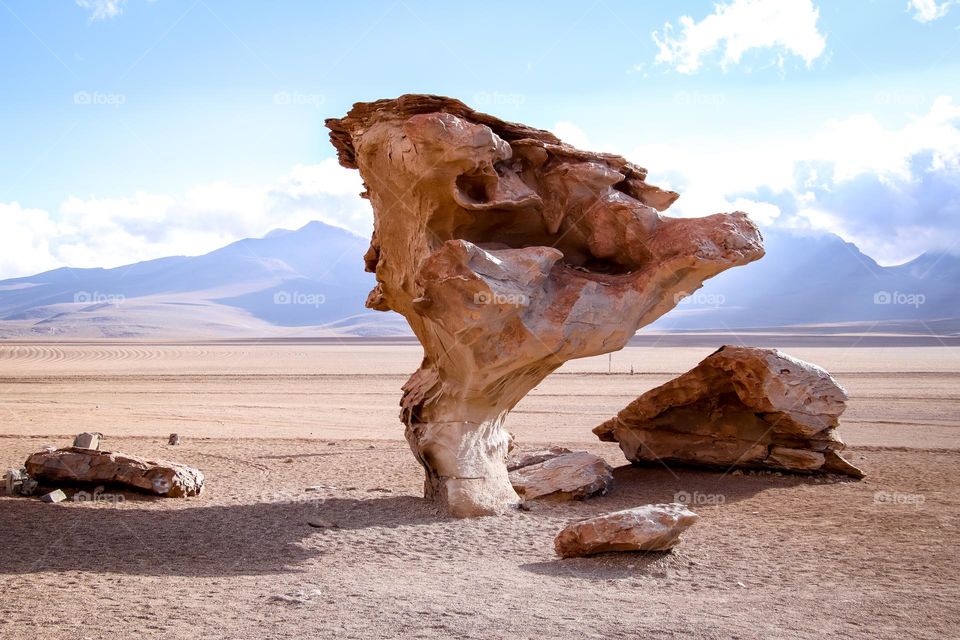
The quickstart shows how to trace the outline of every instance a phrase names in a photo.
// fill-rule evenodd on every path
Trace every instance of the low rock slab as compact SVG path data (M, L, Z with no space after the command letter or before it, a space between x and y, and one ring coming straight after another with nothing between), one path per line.
M204 477L201 471L181 464L162 460L150 460L122 453L72 447L49 451L44 451L32 454L25 463L27 473L32 477L45 482L90 483L120 485L165 497L180 497L197 495L202 492Z
M560 499L582 499L598 494L606 493L613 484L612 468L600 457L584 451L577 451L553 456L541 461L517 468L509 473L509 479L515 491L526 501L546 497ZM535 460L537 456L531 456L529 460Z
M607 552L624 551L665 551L674 547L679 541L681 533L697 521L699 516L680 503L669 503L644 506L605 514L570 524L557 535L554 542L556 553L563 558L577 557Z

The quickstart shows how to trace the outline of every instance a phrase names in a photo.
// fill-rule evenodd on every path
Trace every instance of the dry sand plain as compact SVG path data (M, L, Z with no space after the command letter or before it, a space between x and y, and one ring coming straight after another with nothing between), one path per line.
M31 499L0 497L0 638L550 638L697 638L954 638L960 619L960 496L960 350L953 346L824 348L805 344L785 351L829 368L852 396L841 430L852 460L868 472L866 481L824 481L792 476L726 474L679 469L628 467L615 444L598 443L589 430L642 392L690 368L720 344L691 339L689 346L634 346L612 356L569 363L523 400L507 421L522 447L559 443L600 453L616 467L616 490L604 497L576 503L541 503L533 512L451 522L420 498L421 471L407 449L397 417L398 388L419 362L419 347L404 343L0 344L0 466L15 467L43 444L66 445L79 430L102 431L108 448L180 461L203 469L207 489L200 498L162 500L121 492L122 500L47 505ZM672 500L678 491L715 504L694 505L702 517L671 554L611 554L561 562L552 553L552 537L566 522L603 511ZM297 590L320 592L301 605L272 599ZM178 448L164 444L171 431L184 437Z

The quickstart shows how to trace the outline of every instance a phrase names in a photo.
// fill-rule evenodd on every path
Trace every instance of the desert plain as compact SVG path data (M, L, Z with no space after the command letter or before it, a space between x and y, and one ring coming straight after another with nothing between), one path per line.
M598 453L615 467L615 488L605 496L574 502L537 501L531 510L490 518L451 520L422 498L422 471L407 446L398 417L399 388L423 356L417 343L402 339L257 340L208 342L7 342L0 345L0 467L12 469L44 445L67 446L78 431L102 431L106 449L182 462L202 469L207 479L202 496L167 500L108 488L97 499L48 504L29 498L0 496L0 638L531 638L956 638L960 615L960 346L954 338L917 340L897 336L747 337L747 343L775 347L828 369L851 395L839 432L848 445L846 456L868 474L861 480L629 465L615 443L600 443L590 431L640 394L691 368L721 344L741 342L738 335L639 338L617 354L568 362L521 401L506 421L520 448L560 445ZM621 554L561 560L553 552L553 536L572 520L618 509L683 500L702 517L671 553ZM179 433L182 444L168 446L168 434Z

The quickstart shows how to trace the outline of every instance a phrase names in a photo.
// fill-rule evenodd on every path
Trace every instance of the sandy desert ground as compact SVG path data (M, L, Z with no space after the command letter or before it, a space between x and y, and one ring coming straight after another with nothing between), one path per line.
M616 487L609 495L582 502L538 503L534 510L497 518L449 521L420 498L421 471L405 444L397 418L399 387L420 360L420 348L402 341L229 342L205 344L99 343L21 343L0 345L0 466L15 467L44 444L67 445L76 431L102 431L107 449L177 460L203 469L207 488L199 498L165 500L111 490L103 501L48 504L31 499L0 497L0 638L548 638L851 638L954 638L960 618L960 495L960 350L954 346L890 346L875 337L867 345L818 347L807 341L785 351L828 368L852 395L841 429L851 460L869 474L863 482L628 466L615 444L597 442L589 430L644 391L682 373L720 345L704 339L629 347L618 354L568 363L523 400L507 421L522 448L558 443L595 452L616 466ZM679 491L694 496L701 519L671 554L616 554L562 561L553 555L552 538L566 522L600 512L674 499ZM181 446L165 445L170 432L182 434ZM305 602L276 599L300 591Z

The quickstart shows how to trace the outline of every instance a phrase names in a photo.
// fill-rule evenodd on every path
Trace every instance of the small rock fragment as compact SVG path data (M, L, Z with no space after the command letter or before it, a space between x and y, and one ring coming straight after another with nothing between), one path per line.
M19 492L21 496L32 496L39 490L39 483L34 479L28 476L23 479Z
M66 500L67 496L60 488L55 490L41 496L41 501L48 503L57 503Z
M32 496L36 491L39 483L28 475L25 468L19 469L9 469L5 475L5 488L8 495Z
M171 433L168 439L168 445L174 446L179 445L181 440L179 435L176 433Z
M9 469L5 474L5 490L8 495L14 495L18 493L23 481L24 476L26 476L25 470L21 469Z
M102 439L102 434L98 432L83 432L76 436L73 443L73 447L77 448L86 449L99 450Z
M556 536L554 544L556 552L562 558L576 557L612 551L667 551L678 543L680 534L697 521L698 516L680 503L670 503L644 506L605 514L570 524Z
M301 605L313 604L322 594L321 590L316 588L299 589L283 594L272 595L269 600L280 604Z

